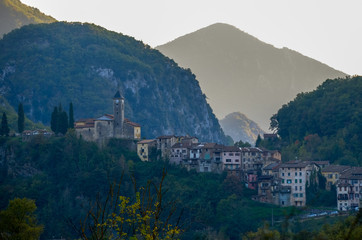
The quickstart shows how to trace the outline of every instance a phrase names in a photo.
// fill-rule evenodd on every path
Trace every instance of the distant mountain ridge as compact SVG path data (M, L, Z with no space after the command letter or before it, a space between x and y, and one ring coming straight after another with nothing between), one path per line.
M0 39L4 34L8 33L14 29L18 28L24 25L35 23L48 23L55 22L56 19L44 14L37 9L26 5L22 3L18 0L0 0Z
M54 107L61 103L66 108L71 100L73 102L75 119L98 117L106 113L112 113L112 99L116 90L120 89L125 99L125 117L140 124L142 128L142 137L153 138L162 135L168 135L172 134L197 136L202 141L225 142L225 136L216 118L206 100L195 77L190 71L181 68L172 60L134 38L110 31L92 24L56 22L49 24L28 25L6 34L0 43L0 95L4 96L14 108L18 106L19 102L23 102L25 114L33 121L49 124L51 113Z
M253 145L257 139L258 135L262 136L265 132L258 126L258 124L248 118L246 115L239 112L235 112L229 114L219 121L222 128L225 134L231 136L235 142L242 140L243 142L247 142Z
M269 119L281 106L294 98L298 93L312 90L325 80L329 78L344 77L345 73L332 69L326 65L287 48L278 49L228 24L217 23L181 37L156 48L185 68L190 68L196 75L202 89L215 113L219 118L231 112L240 111L258 123L266 130L269 126Z

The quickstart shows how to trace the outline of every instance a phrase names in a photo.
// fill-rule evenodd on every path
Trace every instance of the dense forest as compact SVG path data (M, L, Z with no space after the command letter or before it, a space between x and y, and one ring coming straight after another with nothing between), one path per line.
M362 94L362 76L355 76L342 79L327 80L313 91L308 93L301 93L292 101L282 107L271 119L271 129L279 134L281 139L274 143L262 143L265 147L282 149L283 160L291 160L296 158L315 160L326 160L336 164L362 166Z
M27 142L23 142L20 138L2 137L0 143L1 156L0 167L0 209L4 209L11 199L24 197L35 200L37 208L36 212L39 223L44 224L44 232L41 236L42 240L54 237L79 237L70 223L77 225L84 218L92 203L96 201L99 195L101 201L105 200L110 186L113 182L119 182L122 177L120 191L122 196L133 198L137 188L146 185L150 181L156 184L160 182L163 170L168 171L164 183L164 202L176 201L177 210L175 216L182 213L180 225L185 231L182 235L182 239L203 239L221 237L228 239L236 239L250 231L256 231L258 227L262 227L265 221L271 222L272 214L275 221L279 222L275 227L280 227L285 218L292 214L297 214L304 209L282 208L276 206L255 202L250 199L256 192L244 188L237 178L229 177L225 174L202 173L190 172L182 168L170 165L166 161L141 162L135 152L127 150L128 143L124 141L115 139L111 140L107 146L100 148L93 143L85 141L76 137L72 130L63 137L42 138L38 136ZM300 225L294 225L293 230L300 231ZM134 182L138 186L134 189Z
M72 101L74 106L75 120L82 118L95 118L107 113L112 114L112 97L119 88L125 99L125 116L131 120L138 123L142 126L142 136L150 138L166 134L193 135L204 141L225 142L225 137L215 116L206 101L206 97L202 92L198 82L190 70L182 69L172 60L134 38L110 31L91 24L57 22L50 24L29 25L13 31L0 40L0 73L1 93L15 109L21 101L24 106L25 115L35 122L49 124L51 112L60 103L65 106Z

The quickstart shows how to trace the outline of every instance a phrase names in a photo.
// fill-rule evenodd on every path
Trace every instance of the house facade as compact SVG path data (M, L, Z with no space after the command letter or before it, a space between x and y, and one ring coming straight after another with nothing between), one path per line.
M340 211L344 211L351 210L362 207L362 167L353 167L341 173L341 174L337 183L337 206Z
M156 139L151 139L147 140L142 140L137 143L137 153L139 157L142 161L150 161L149 157L152 150L156 150L157 144Z

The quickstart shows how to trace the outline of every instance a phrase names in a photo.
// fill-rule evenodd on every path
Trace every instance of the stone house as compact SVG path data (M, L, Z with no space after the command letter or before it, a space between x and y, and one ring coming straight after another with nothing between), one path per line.
M362 207L362 167L353 167L342 172L337 183L337 206L340 211L344 211L351 210Z
M160 150L161 152L161 157L164 158L170 158L171 154L171 147L180 140L179 139L179 138L173 135L163 135L165 136L160 136L156 138L157 142L157 150Z
M152 150L156 150L157 148L157 144L156 139L152 139L146 140L142 140L137 143L137 153L139 157L142 161L148 161L150 160L149 157Z
M223 170L230 170L241 169L241 151L239 147L233 146L225 146L222 148L221 161L222 159Z
M290 186L291 188L290 205L295 206L305 206L306 202L306 187L309 183L312 173L316 172L320 169L316 164L308 162L302 162L293 161L284 163L279 166L279 177L281 180L281 186Z
M121 96L119 91L117 91L113 98L113 115L110 114L106 114L98 118L81 119L75 122L75 129L78 136L82 136L83 139L87 141L93 141L102 144L107 140L111 138L119 138L124 139L139 140L141 137L141 129L140 125L129 120L124 117L124 98Z

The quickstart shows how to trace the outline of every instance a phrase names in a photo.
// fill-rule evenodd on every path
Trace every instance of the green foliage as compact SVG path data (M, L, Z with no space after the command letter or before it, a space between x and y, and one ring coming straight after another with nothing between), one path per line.
M328 80L326 81L315 90L309 93L301 93L292 101L282 107L271 119L271 129L277 131L283 142L283 149L282 153L288 161L296 157L314 160L327 160L335 164L362 165L362 125L360 124L362 121L362 76L355 76L351 78Z
M36 207L34 200L26 199L15 198L9 202L8 207L4 210L0 212L0 238L4 240L34 240L38 239L43 231L43 226L37 224L35 213Z
M257 139L255 143L255 147L260 147L262 139L261 138L259 133Z
M3 94L12 106L18 106L18 96L22 96L30 101L23 102L26 115L34 121L49 124L49 118L54 107L54 103L67 103L72 102L77 108L74 114L74 119L97 117L107 113L112 114L112 98L116 90L120 88L125 98L125 116L131 120L138 123L142 126L142 135L148 138L164 135L166 129L177 135L195 135L204 141L225 142L225 137L216 118L206 100L194 75L188 70L182 69L172 60L162 55L159 51L155 50L135 39L91 24L57 22L50 24L29 25L13 31L0 40L0 69L8 73L4 76L3 89L10 89Z
M101 148L94 144L77 138L74 131L67 131L65 137L55 137L48 139L40 137L28 142L23 142L18 138L11 138L3 139L0 143L6 161L0 163L0 193L0 208L4 208L9 200L17 196L35 199L38 205L38 220L45 225L43 237L47 239L61 236L73 239L79 237L66 222L78 223L86 217L91 202L96 202L98 197L101 202L106 201L109 184L120 179L124 175L120 189L120 195L131 199L130 206L134 203L135 190L133 180L137 183L137 189L147 186L149 180L157 184L161 181L163 168L167 170L167 176L162 189L167 192L161 202L166 203L177 201L176 209L183 211L179 226L187 231L182 235L182 239L193 239L196 235L207 236L213 233L235 239L239 237L241 233L257 229L265 221L270 221L273 208L275 219L283 219L285 209L248 200L255 192L250 193L234 178L221 174L189 172L185 169L171 165L164 161L144 162L140 161L136 153L127 150L127 146L133 145L124 140L113 139L105 146ZM175 223L178 218L172 217L171 222ZM180 214L176 211L175 216Z
M19 103L18 110L18 132L21 133L24 131L25 127L25 118L24 111L22 103Z
M69 107L69 122L68 127L70 128L74 128L74 113L73 106L72 102L70 102Z
M64 134L67 132L68 128L68 116L66 112L64 111L63 110L61 104L59 104L59 107L54 107L54 109L51 115L51 128L53 132L57 134L59 133Z
M2 116L1 126L0 133L1 136L9 136L10 129L9 129L6 113L4 112Z
M251 147L251 144L247 142L244 143L241 139L240 141L235 143L234 146L241 147L241 148L246 147Z

